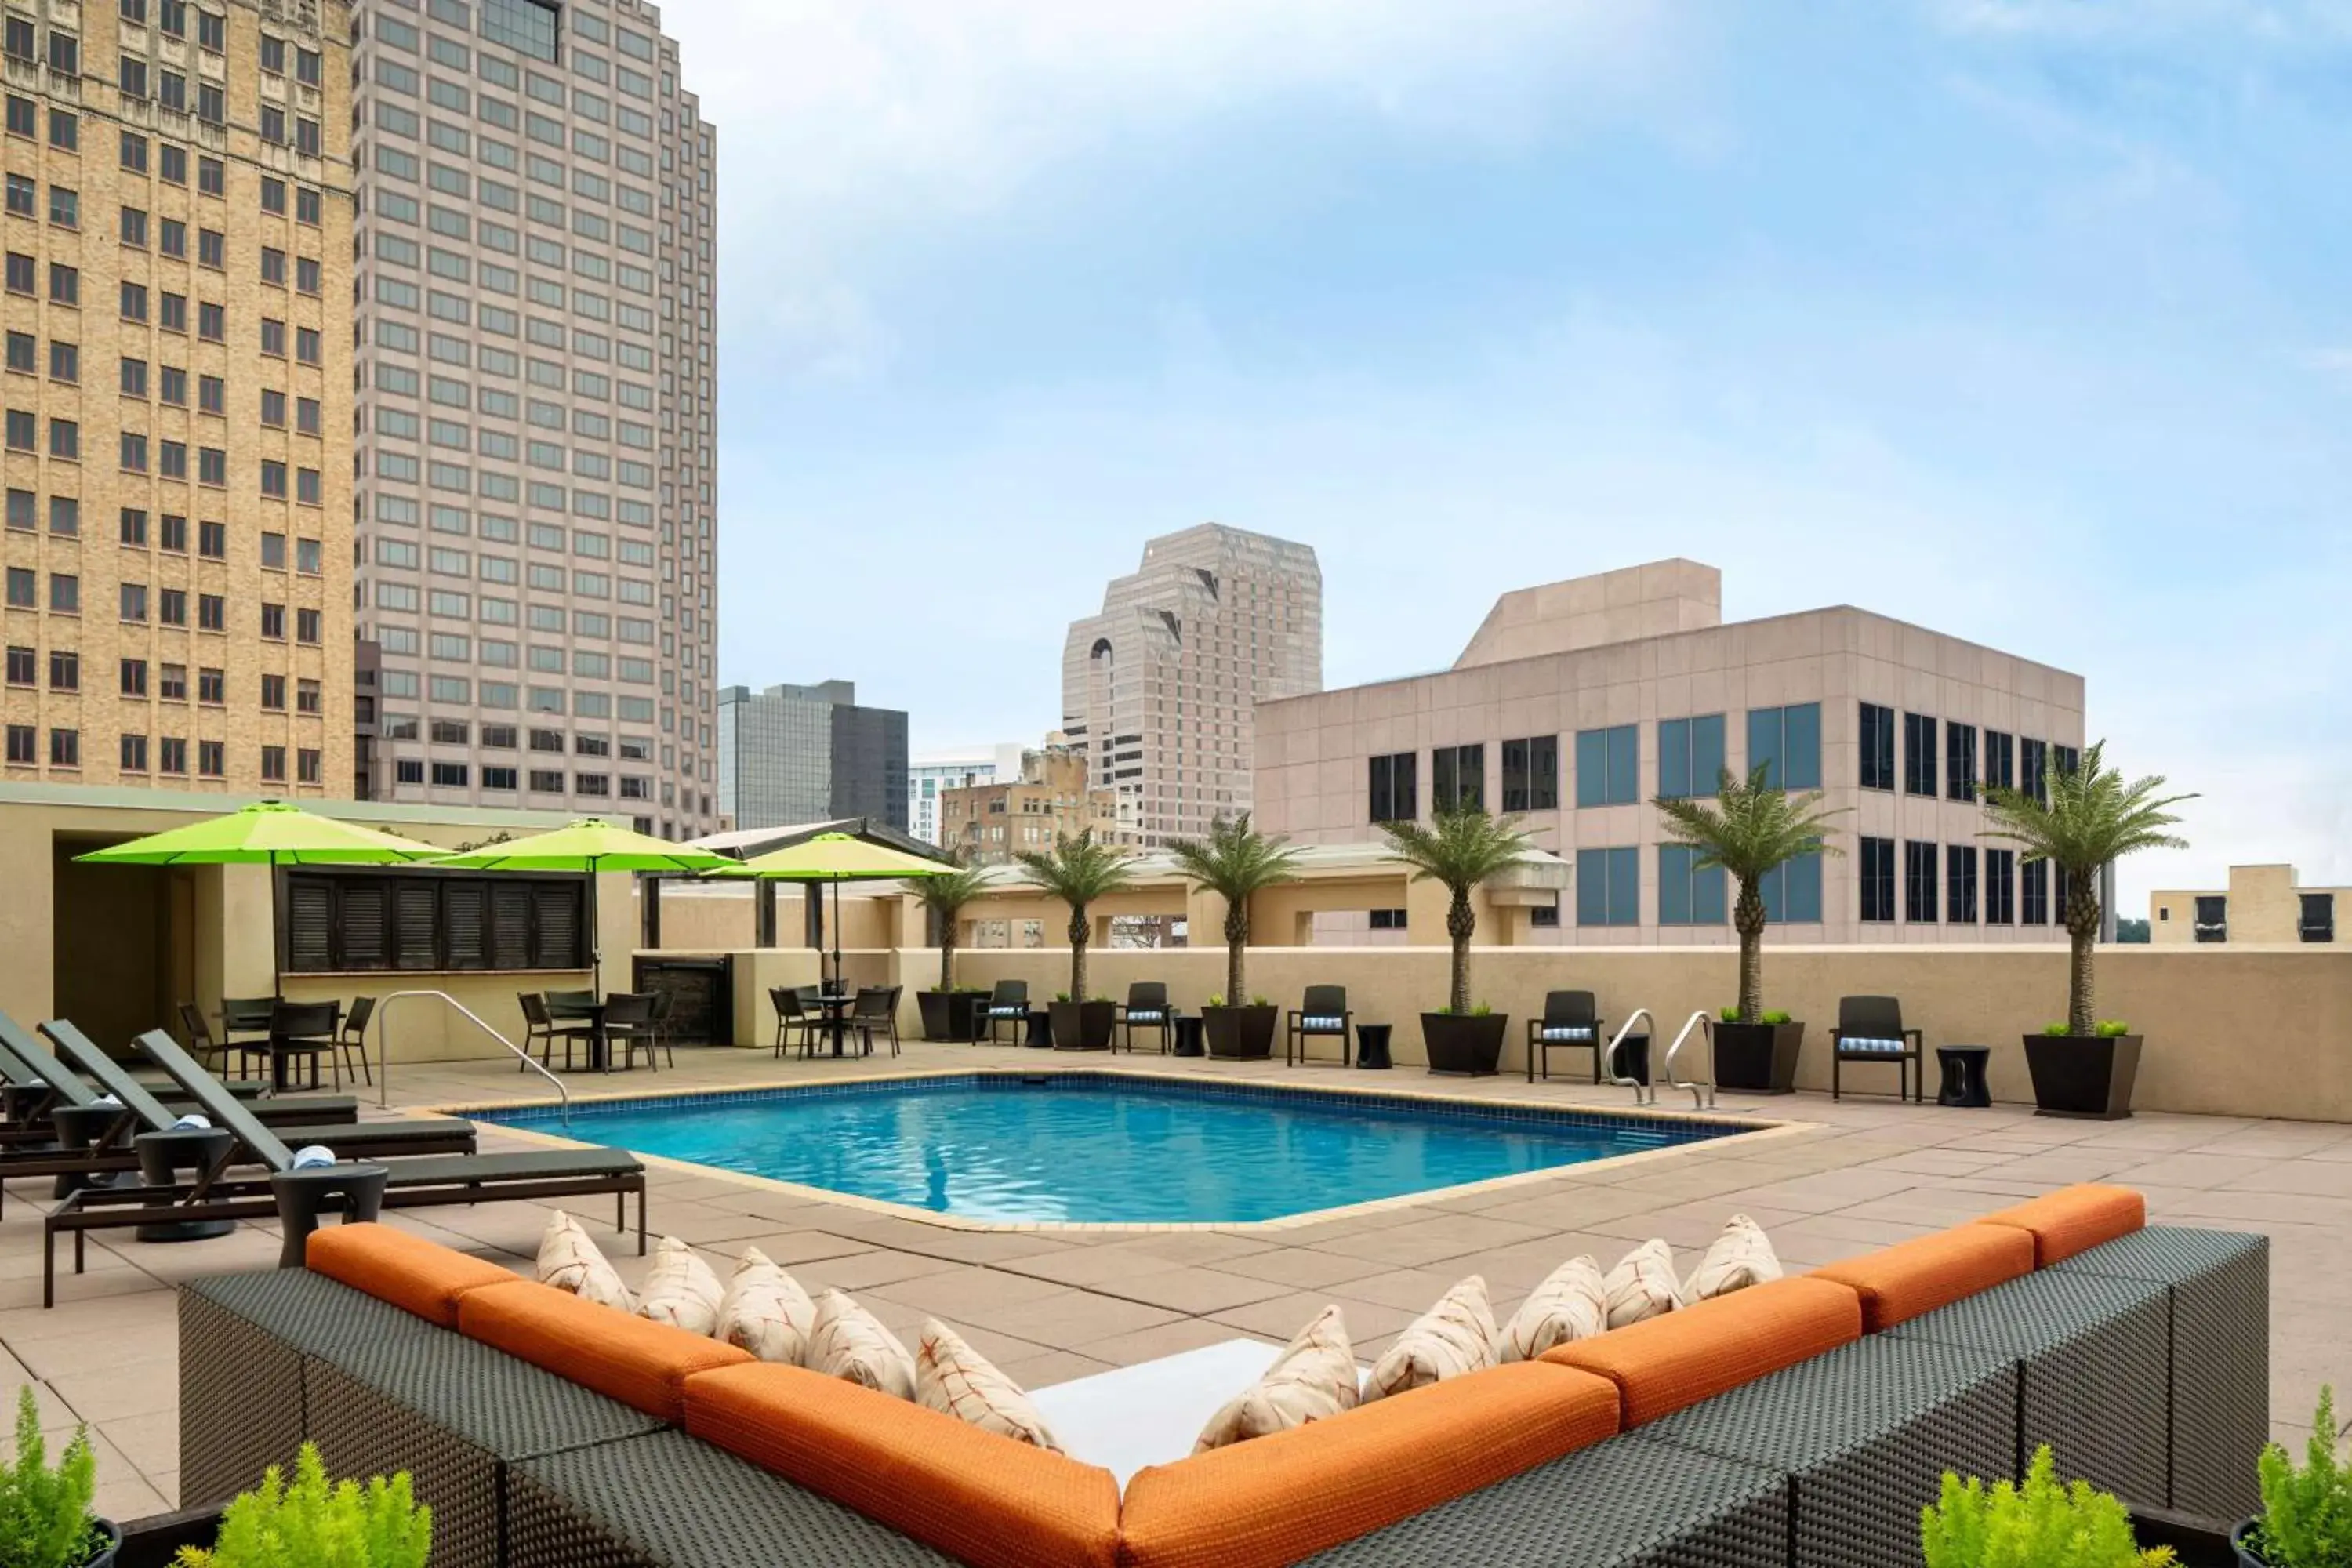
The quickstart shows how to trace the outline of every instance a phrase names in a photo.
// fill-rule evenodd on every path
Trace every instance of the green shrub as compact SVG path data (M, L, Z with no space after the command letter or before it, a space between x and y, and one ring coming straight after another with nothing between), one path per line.
M1272 1005L1270 997L1262 994L1253 995L1251 1005L1255 1006L1267 1006Z
M430 1549L432 1510L415 1501L408 1474L372 1479L363 1489L356 1481L329 1482L316 1444L305 1442L298 1456L294 1484L284 1486L279 1467L269 1466L258 1489L237 1497L226 1509L214 1549L182 1548L178 1568L424 1568Z
M1777 1026L1789 1024L1792 1021L1791 1015L1783 1010L1773 1009L1765 1011L1761 1016L1761 1020L1765 1025Z
M2331 1388L2324 1385L2319 1395L2312 1436L2307 1442L2305 1465L2296 1468L2284 1449L2274 1444L2266 1448L2258 1464L2263 1508L2248 1542L2272 1568L2328 1568L2352 1561L2352 1470L2336 1458L2333 1435L2336 1431Z
M1963 1483L1952 1473L1945 1474L1938 1503L1922 1510L1921 1531L1926 1568L2159 1568L2176 1562L2170 1547L2139 1550L2124 1504L2081 1480L2063 1485L2057 1480L2052 1449L2045 1444L2037 1449L2022 1487L2003 1479L1989 1489L1976 1478Z
M1759 1015L1759 1023L1768 1026L1784 1025L1792 1021L1791 1016L1787 1011L1775 1009L1763 1011ZM1720 1008L1719 1016L1722 1023L1736 1024L1740 1021L1738 1009L1735 1005Z
M1066 990L1055 992L1053 1000L1057 1003L1067 1003L1071 1001L1071 994Z
M2128 1022L2122 1020L2103 1020L2096 1026L2095 1033L2098 1037L2112 1038L2124 1037L2131 1033Z
M96 1482L96 1466L85 1428L78 1428L54 1469L48 1468L37 1397L30 1384L20 1387L16 1429L16 1454L13 1462L0 1468L0 1561L13 1568L81 1568L105 1542L97 1531L91 1506Z
M2063 1022L2047 1024L2042 1027L2042 1034L2046 1037L2063 1037L2069 1033L2067 1025Z
M1209 1007L1222 1007L1225 1005L1225 999L1222 994L1212 994L1207 999L1205 1005Z

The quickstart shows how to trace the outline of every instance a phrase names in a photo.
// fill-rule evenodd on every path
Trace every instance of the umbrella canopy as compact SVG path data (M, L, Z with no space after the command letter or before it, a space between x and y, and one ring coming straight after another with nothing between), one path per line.
M732 874L775 879L835 883L834 983L837 991L842 988L839 883L853 880L887 880L930 877L952 873L957 867L839 833L826 833L746 861Z

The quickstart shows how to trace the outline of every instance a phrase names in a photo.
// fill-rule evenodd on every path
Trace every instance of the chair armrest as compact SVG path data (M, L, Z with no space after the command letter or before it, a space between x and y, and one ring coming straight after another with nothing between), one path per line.
M1341 1029L1343 1033L1352 1028L1352 1010L1345 1011L1340 1015Z
M1842 1044L1843 1033L1841 1029L1833 1027L1829 1033L1833 1047Z
M1924 1051L1924 1032L1918 1028L1908 1028L1904 1031L1905 1037L1912 1041L1916 1049Z

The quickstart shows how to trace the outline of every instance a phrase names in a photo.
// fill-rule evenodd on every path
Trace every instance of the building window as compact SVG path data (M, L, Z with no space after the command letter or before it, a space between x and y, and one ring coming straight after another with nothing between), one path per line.
M1947 797L1952 801L1971 802L1977 798L1977 729L1972 725L1947 721L1945 731L1947 773Z
M1947 923L1971 925L1978 923L1978 865L1976 846L1950 845L1947 847Z
M223 777L226 772L225 742L217 741L199 741L198 745L198 775L204 777Z
M1904 765L1905 795L1915 796L1935 797L1939 792L1937 772L1937 721L1933 717L1906 712L1904 716Z
M1484 744L1474 744L1432 749L1433 775L1431 803L1433 813L1484 807Z
M1636 803L1639 797L1638 725L1627 725L1578 731L1576 742L1576 798L1579 808Z
M1822 921L1822 856L1818 851L1795 858L1765 875L1759 889L1765 906L1767 921L1771 923L1812 924Z
M1863 837L1859 839L1858 860L1859 919L1865 923L1887 923L1896 920L1895 841L1891 838Z
M1502 742L1502 809L1506 812L1547 811L1559 808L1558 762L1558 737L1546 735Z
M468 784L470 770L467 763L436 762L430 767L430 783L438 787L465 787Z
M2050 864L2045 860L2034 859L2021 862L2020 868L2020 924L2024 925L2045 925L2051 923L2049 899Z
M2304 942L2332 943L2335 940L2334 894L2327 892L2305 892L2299 895L2300 908L2298 928L2299 940Z
M530 58L551 62L557 59L558 14L555 7L537 0L482 0L480 35Z
M292 973L392 970L434 971L574 969L586 968L584 879L508 872L494 878L458 877L431 872L319 872L309 870L287 873L285 914L286 969Z
M1529 924L1532 929L1558 930L1560 924L1560 910L1557 902L1534 906L1529 909Z
M37 651L30 647L11 646L6 648L6 682L10 685L29 687L37 683Z
M1624 847L1578 850L1575 875L1579 926L1583 927L1637 926L1640 922L1639 886L1640 875L1638 848Z
M79 731L72 729L54 728L49 731L49 763L53 767L76 768L79 767Z
M37 765L37 731L34 726L11 723L6 726L6 762L12 765Z
M1722 925L1727 918L1727 876L1720 865L1699 869L1696 865L1704 853L1685 846L1663 845L1658 847L1658 923L1663 926Z
M1751 775L1758 767L1764 768L1766 787L1791 790L1811 790L1822 787L1820 705L1812 703L1749 710L1748 717L1748 763Z
M1937 922L1938 846L1931 842L1905 841L1905 920L1911 924L1933 924Z
M2015 850L1989 848L1984 851L1984 919L1987 925L2010 925L2015 921Z
M2193 934L2195 942L2202 943L2222 943L2227 942L2227 898L2221 896L2200 896L2195 899Z
M2020 793L2045 805L2047 801L2046 775L2048 749L2045 742L2031 739L2020 739Z
M1413 821L1418 816L1416 753L1409 752L1369 758L1369 818L1372 823Z
M1370 929L1377 931L1402 931L1407 929L1407 911L1402 909L1376 909L1370 911Z
M1658 727L1659 773L1657 795L1667 797L1708 797L1717 795L1725 762L1725 727L1722 714L1660 721Z
M1984 788L2011 789L2014 787L2014 738L2009 733L1988 729L1984 731L1981 781Z

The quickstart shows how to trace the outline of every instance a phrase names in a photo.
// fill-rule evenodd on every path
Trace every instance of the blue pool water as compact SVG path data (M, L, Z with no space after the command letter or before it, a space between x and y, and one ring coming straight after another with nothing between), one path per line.
M979 1076L578 1106L567 1131L552 1107L478 1113L481 1120L526 1126L575 1139L982 1220L1005 1222L1232 1223L1263 1220L1633 1152L1743 1131L1740 1126L1536 1111L1478 1112L1412 1101L1274 1090L1215 1089L1073 1075Z

